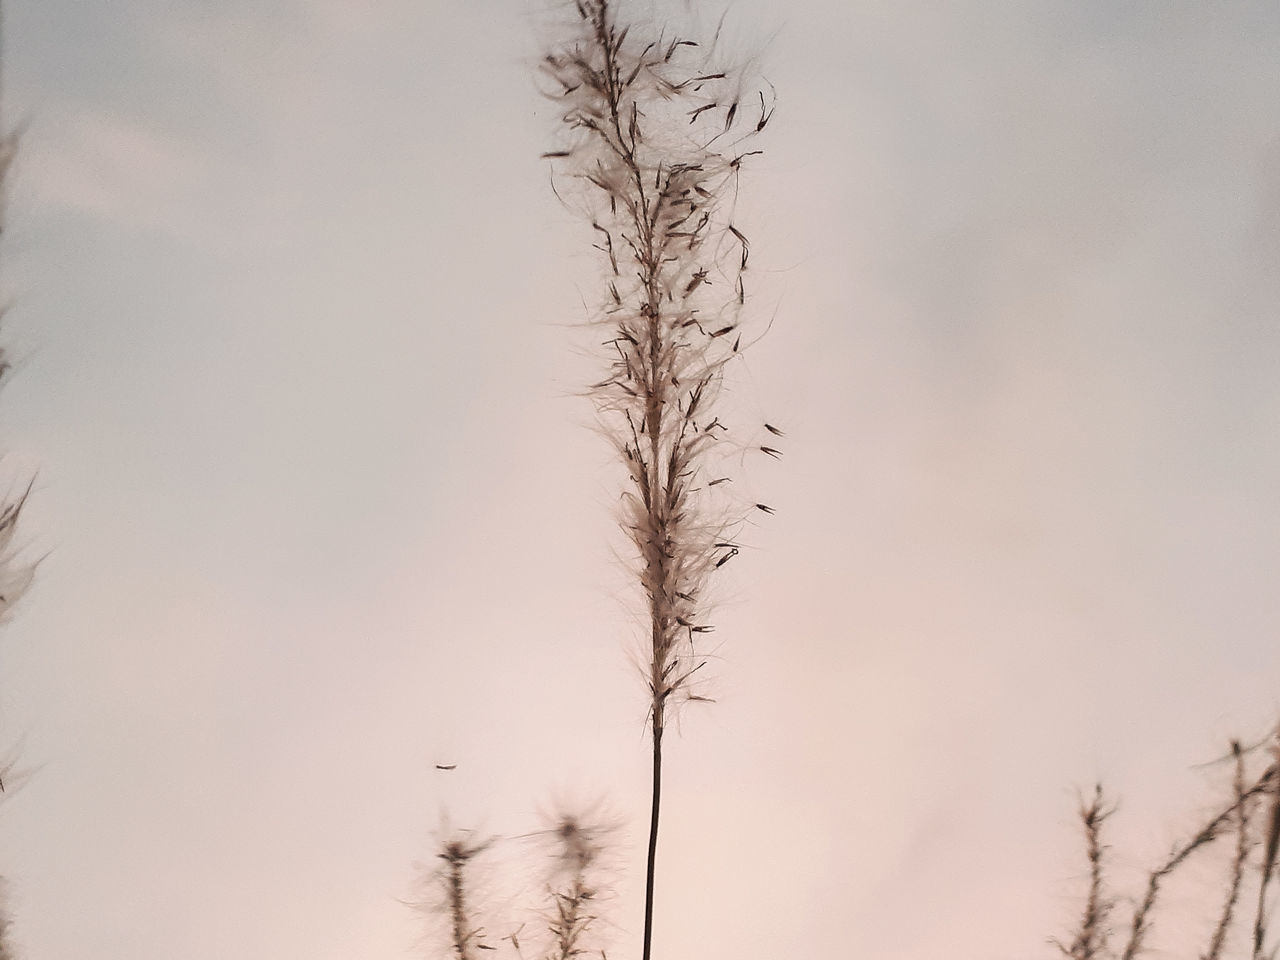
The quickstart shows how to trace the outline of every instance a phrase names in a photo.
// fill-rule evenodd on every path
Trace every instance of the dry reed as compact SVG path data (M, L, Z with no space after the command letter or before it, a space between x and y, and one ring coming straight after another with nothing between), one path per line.
M1057 943L1062 953L1073 960L1087 960L1107 955L1109 932L1107 920L1114 903L1105 892L1104 847L1101 841L1103 823L1114 813L1114 808L1106 808L1102 787L1098 784L1090 803L1081 805L1079 816L1085 833L1086 853L1089 864L1089 885L1085 905L1077 932L1069 945Z
M603 955L603 911L610 899L609 836L615 828L599 816L582 812L560 812L548 828L513 837L489 836L479 839L470 831L444 831L436 845L432 866L418 866L426 897L409 904L431 920L430 939L458 960L477 960L483 952L506 950L506 943L520 960L529 955L544 960L569 960L589 954ZM537 841L537 849L549 852L550 869L544 863L529 873L518 865L519 857L505 859L503 872L526 877L515 898L498 897L487 864L480 864L495 847L525 840ZM504 928L512 931L493 940L485 928ZM523 914L524 921L513 927L510 918Z
M562 813L550 834L555 846L555 866L548 890L551 903L546 920L552 942L546 953L547 960L569 960L594 951L588 940L601 920L600 906L606 895L606 887L600 875L602 858L608 828L579 814Z
M1273 781L1271 787L1270 808L1268 812L1267 831L1261 869L1262 874L1253 930L1253 959L1259 960L1264 954L1267 932L1267 892L1274 874L1280 840L1280 728L1276 729L1272 746L1273 763L1271 768Z
M440 863L427 877L430 884L436 887L438 899L415 905L425 914L443 917L447 922L449 950L457 960L477 960L477 951L494 949L486 942L486 934L477 916L473 903L472 876L475 860L492 845L492 839L475 839L464 833L453 833L442 838L435 857Z
M579 189L572 192L603 261L605 277L597 318L608 354L608 375L591 387L598 409L627 473L622 526L635 551L637 579L646 603L648 620L642 668L649 695L647 711L652 740L652 784L643 945L643 960L650 958L655 864L661 796L663 734L678 703L702 698L692 686L705 662L699 643L714 628L708 621L709 582L741 549L735 535L747 511L775 512L768 503L741 504L729 494L731 474L719 468L729 433L718 402L724 367L744 349L742 317L751 244L732 216L743 162L761 151L749 148L773 115L773 104L763 91L748 89L742 69L719 62L718 34L710 44L620 24L611 0L574 0L573 23L541 65L568 131L565 146L546 154ZM732 449L777 458L782 453L772 446L740 444Z
M1100 786L1091 803L1080 808L1091 878L1082 916L1068 944L1055 940L1061 952L1073 960L1101 960L1119 956L1120 960L1133 960L1145 952L1157 919L1161 893L1166 882L1196 855L1232 833L1237 839L1232 852L1222 905L1201 960L1222 960L1233 931L1239 931L1243 942L1248 932L1238 907L1251 865L1258 869L1258 902L1252 921L1251 960L1275 957L1279 944L1267 949L1267 922L1270 910L1269 887L1273 875L1280 832L1280 750L1275 760L1251 781L1247 777L1245 751L1234 741L1229 756L1234 762L1231 801L1207 819L1185 840L1174 845L1167 857L1148 873L1141 898L1136 902L1122 947L1117 954L1110 948L1107 921L1115 903L1107 880L1101 839L1102 825L1115 810L1105 809ZM1261 856L1254 865L1254 843L1250 834L1253 807L1262 800L1268 803L1267 835Z
M1230 744L1234 762L1233 793L1237 804L1235 813L1236 847L1231 864L1227 892L1218 922L1202 960L1220 960L1232 924L1239 899L1250 849L1250 837L1249 832L1251 804L1246 797L1245 780L1246 776L1245 759L1240 743L1237 739Z

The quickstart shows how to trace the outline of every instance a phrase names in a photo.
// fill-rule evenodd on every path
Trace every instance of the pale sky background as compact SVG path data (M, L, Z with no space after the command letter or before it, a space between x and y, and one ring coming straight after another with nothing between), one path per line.
M555 145L555 117L530 78L544 6L528 0L6 0L7 116L27 123L3 247L4 343L20 363L0 397L5 483L40 474L21 530L29 556L50 555L0 640L0 722L36 774L0 814L0 863L24 960L379 960L432 955L407 901L445 807L455 823L509 836L538 828L540 810L601 797L625 826L614 960L636 957L648 770L643 691L624 654L634 632L612 511L619 479L578 388L598 377L578 324L596 278L587 229L555 203L541 152ZM1123 799L1113 839L1121 868L1142 866L1210 803L1226 772L1191 768L1274 723L1280 708L1280 4L1144 0L737 1L730 22L757 43L780 100L763 156L744 179L740 222L750 228L756 320L778 319L729 384L743 431L766 418L789 431L782 462L748 463L747 483L778 510L722 582L714 706L688 711L670 744L656 926L657 960L845 956L902 960L1050 958L1081 891L1075 793L1101 776Z

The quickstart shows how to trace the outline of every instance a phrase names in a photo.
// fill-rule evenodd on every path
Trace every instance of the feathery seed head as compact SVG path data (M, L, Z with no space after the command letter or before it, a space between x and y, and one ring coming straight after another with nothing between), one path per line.
M693 633L706 631L707 580L734 554L714 546L752 509L773 512L765 505L737 502L724 485L729 441L719 413L724 365L739 354L749 243L741 227L731 221L740 166L759 151L746 149L773 111L762 90L746 96L744 72L716 64L695 42L661 35L645 37L617 23L610 0L575 0L575 34L545 58L541 67L551 82L547 95L561 105L567 143L549 154L558 169L581 185L574 196L591 228L606 276L596 321L608 328L609 375L591 388L600 414L620 452L630 485L623 499L622 525L635 551L637 577L649 607L650 633L644 670L652 696L651 715L658 729L671 699L689 696L688 679L701 664L692 648ZM760 100L760 116L747 107ZM772 458L782 451L761 447Z

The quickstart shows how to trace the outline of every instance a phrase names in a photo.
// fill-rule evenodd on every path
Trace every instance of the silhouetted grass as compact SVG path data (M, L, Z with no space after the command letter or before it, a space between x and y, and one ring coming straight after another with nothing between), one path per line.
M706 661L698 644L714 627L709 621L710 581L741 550L736 535L747 512L774 513L772 505L735 500L723 448L777 459L782 453L772 445L731 440L719 392L725 367L744 349L742 319L750 254L748 236L733 219L741 165L759 152L751 144L772 118L773 104L717 47L719 36L695 39L621 23L611 0L575 0L570 22L541 65L568 132L562 147L548 153L569 188L562 194L588 224L605 272L595 320L604 337L607 375L590 389L626 473L622 526L635 550L634 570L649 613L642 668L649 695L647 708L652 746L652 780L643 943L643 960L650 958L655 867L661 797L663 735L672 710L681 702L703 698L692 687Z
M469 831L449 831L438 840L432 866L422 868L426 898L412 905L433 920L432 940L457 960L476 960L484 954L510 949L520 960L570 960L588 953L604 954L603 910L611 898L610 878L606 867L608 840L615 827L592 813L561 811L548 828L512 838L492 836L478 838ZM507 846L509 855L502 859L502 868L522 882L517 900L499 905L493 902L489 885L480 882L480 859L500 844ZM515 848L515 841L536 841L532 847ZM495 939L494 930L510 931ZM524 859L527 854L537 855L534 861Z
M1137 898L1118 953L1111 948L1111 931L1107 925L1118 899L1107 874L1102 839L1102 826L1115 811L1106 807L1101 786L1080 812L1090 870L1089 886L1082 917L1067 943L1055 941L1063 954L1075 960L1134 960L1148 949L1149 940L1159 918L1160 897L1166 883L1197 855L1228 836L1236 837L1217 922L1209 933L1201 960L1223 960L1233 939L1249 946L1251 960L1274 957L1280 945L1267 945L1267 924L1270 913L1269 888L1276 861L1277 834L1280 830L1280 734L1278 730L1273 761L1250 781L1244 752L1238 742L1232 742L1230 756L1234 763L1231 800L1192 831L1187 839L1174 845L1168 855L1147 873L1141 896ZM1242 917L1238 907L1250 870L1258 872L1258 903L1251 918ZM1263 804L1267 815L1265 840L1259 858L1253 855L1255 845L1249 833L1256 805Z

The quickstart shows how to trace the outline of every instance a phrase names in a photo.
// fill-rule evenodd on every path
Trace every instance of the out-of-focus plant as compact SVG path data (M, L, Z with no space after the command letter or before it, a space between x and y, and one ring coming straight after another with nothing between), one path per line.
M457 960L477 960L487 952L510 949L522 960L568 960L588 954L604 955L603 912L611 897L609 841L615 827L594 813L563 811L554 817L549 827L516 837L478 836L468 831L442 831L432 862L420 869L425 896L414 905L431 920L433 942ZM503 859L504 870L527 878L516 898L502 907L494 903L493 890L485 883L487 854L503 844L511 855ZM532 847L513 848L516 841L536 841ZM521 864L523 854L534 854L537 859ZM496 938L499 928L510 931Z
M443 919L448 950L456 960L477 960L480 951L492 950L476 907L474 877L476 860L492 846L494 838L477 838L468 831L444 833L439 840L433 864L421 867L425 897L413 906L434 921Z
M552 942L545 954L549 960L571 960L599 946L592 940L601 921L600 908L610 895L602 867L610 827L598 820L578 813L561 813L552 829L543 834L552 844L553 867L547 888L550 901L545 917Z
M1074 960L1134 960L1147 949L1165 884L1199 854L1229 837L1234 839L1217 919L1198 954L1201 960L1218 960L1230 956L1247 956L1252 960L1271 960L1280 950L1280 944L1271 943L1267 933L1274 895L1272 889L1280 840L1280 730L1273 734L1270 765L1251 776L1248 771L1247 752L1238 741L1232 743L1228 757L1234 764L1230 799L1147 873L1145 885L1121 931L1113 931L1109 925L1120 899L1108 875L1102 833L1103 824L1115 811L1106 804L1101 786L1080 810L1089 865L1089 883L1084 910L1068 941L1054 941L1064 955ZM1252 881L1256 877L1256 900L1251 909L1242 909L1245 892ZM1233 943L1241 949L1236 955L1227 951Z
M24 560L15 555L14 541L19 521L31 489L30 482L18 496L9 495L0 501L0 620L4 620L28 588L34 576L35 564ZM11 168L17 147L17 135L11 132L0 133L0 237L4 230L4 201ZM10 922L4 903L0 899L0 960L9 960L14 956L8 935ZM0 763L0 800L11 791L14 785L13 757L9 756ZM0 346L0 382L6 377L12 367L6 351ZM0 55L0 73L3 69L3 59Z

